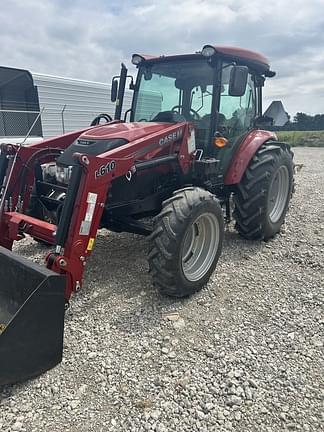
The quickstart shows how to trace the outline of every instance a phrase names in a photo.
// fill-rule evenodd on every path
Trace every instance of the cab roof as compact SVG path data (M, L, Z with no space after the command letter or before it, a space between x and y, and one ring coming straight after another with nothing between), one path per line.
M221 55L225 58L232 61L249 66L252 69L266 76L274 76L274 72L270 71L270 65L268 59L263 55L253 51L247 49L229 46L210 45L215 49L216 53ZM135 54L142 57L146 62L151 63L156 63L156 62L192 59L205 58L200 51L195 53L189 54L174 55L166 56L163 55L159 56L148 55L144 54Z

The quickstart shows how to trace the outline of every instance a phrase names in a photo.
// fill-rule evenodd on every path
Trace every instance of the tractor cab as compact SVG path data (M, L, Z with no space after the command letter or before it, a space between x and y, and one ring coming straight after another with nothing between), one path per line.
M131 62L138 67L138 73L135 85L131 84L134 94L130 115L130 122L160 122L173 123L187 121L193 124L195 131L196 148L202 149L205 156L223 156L225 149L233 148L239 137L257 125L257 119L262 117L262 88L265 78L276 75L270 69L267 59L261 55L248 50L228 47L221 47L206 45L201 52L188 55L166 56L156 57L134 54ZM115 76L113 82L113 100L117 99L117 84ZM120 74L119 96L121 92L121 87L125 85L122 78L127 76L126 72Z

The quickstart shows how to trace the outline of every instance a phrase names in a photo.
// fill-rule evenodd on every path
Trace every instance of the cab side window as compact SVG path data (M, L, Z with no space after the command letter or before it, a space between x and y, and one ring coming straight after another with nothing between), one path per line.
M204 117L206 115L210 115L211 111L212 99L213 87L212 85L208 85L203 89L199 86L193 88L191 94L191 108L196 112L199 114L200 118Z
M249 72L245 94L240 97L233 97L228 94L229 86L229 79L231 67L223 68L222 79L222 83L220 105L220 126L227 134L229 138L237 137L253 126L253 120L256 114L256 92L254 83L251 75Z

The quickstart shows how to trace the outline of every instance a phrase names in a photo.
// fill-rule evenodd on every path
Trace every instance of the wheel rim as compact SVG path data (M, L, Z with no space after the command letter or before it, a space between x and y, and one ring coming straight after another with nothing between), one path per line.
M211 213L206 213L198 217L187 230L183 244L181 257L183 274L188 280L194 282L199 280L207 273L214 261L218 248L220 235L220 229L217 216Z
M290 183L289 180L289 172L287 167L283 165L277 171L271 183L269 190L268 200L269 216L271 222L275 223L279 221L285 209L288 197Z

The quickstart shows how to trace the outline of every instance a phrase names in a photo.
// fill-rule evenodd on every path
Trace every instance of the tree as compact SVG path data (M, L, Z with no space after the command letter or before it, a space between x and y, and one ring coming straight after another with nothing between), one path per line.
M294 118L294 122L296 125L296 129L299 130L313 130L314 125L314 121L313 117L306 114L302 112L297 112L296 116Z
M287 131L292 130L309 131L324 130L324 114L317 114L313 116L302 112L297 112L292 121L290 116L288 121L285 126L278 128L274 128L277 130L282 130Z

